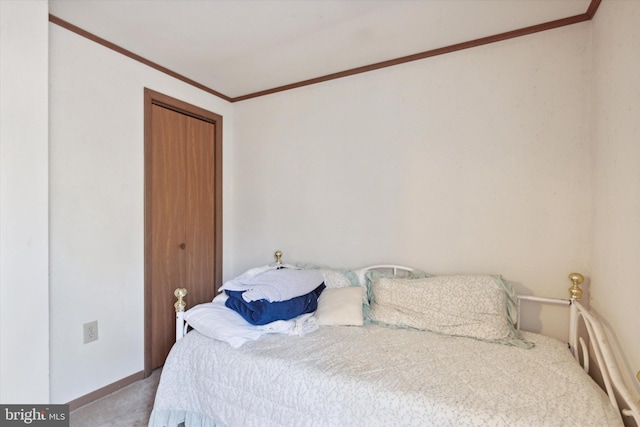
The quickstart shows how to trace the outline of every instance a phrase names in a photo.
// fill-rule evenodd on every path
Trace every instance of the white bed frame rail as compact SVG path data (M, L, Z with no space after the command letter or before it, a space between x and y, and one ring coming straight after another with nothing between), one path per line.
M573 273L569 275L572 285L569 289L570 299L547 298L532 296L518 295L518 307L522 301L569 306L569 347L572 354L588 375L590 373L590 362L589 344L591 347L594 360L600 373L605 390L612 404L624 416L634 420L637 426L640 426L640 400L627 385L618 368L614 354L607 340L605 331L600 321L579 302L582 295L582 290L580 286L585 278L579 273ZM187 294L187 288L177 288L174 293L178 301L174 305L176 313L176 341L181 339L186 333L188 326L184 320L184 312L186 305L184 299ZM402 276L414 270L414 268L391 264L380 264L363 268L355 272L363 284L366 271L377 270L391 271L394 275ZM282 252L276 251L276 263L281 264ZM584 325L586 332L586 338L580 335L580 325ZM518 310L517 328L520 329L520 310ZM637 376L640 382L640 371Z
M589 345L591 345L593 357L600 372L603 385L611 403L623 416L633 418L636 424L640 427L640 401L627 386L618 368L615 357L607 339L605 331L600 321L588 310L581 304L582 290L580 286L584 281L584 277L578 273L573 273L569 275L572 285L569 289L570 299L559 299L520 295L517 297L519 307L521 301L526 301L569 306L569 347L576 360L582 366L586 373L591 375ZM587 337L580 336L580 325L585 325ZM520 327L520 310L518 310L518 330ZM619 401L625 406L620 410Z
M184 320L184 314L186 306L185 298L187 294L187 288L179 288L175 290L174 294L177 299L176 303L174 305L176 316L176 341L180 340L187 332L188 324Z

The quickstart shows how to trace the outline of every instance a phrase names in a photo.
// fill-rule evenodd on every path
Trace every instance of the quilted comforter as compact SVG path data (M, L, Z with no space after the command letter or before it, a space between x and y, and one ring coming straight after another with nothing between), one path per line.
M151 427L174 427L183 421L187 427L314 426L622 426L621 418L602 391L573 359L566 345L554 339L531 333L523 333L526 339L535 343L535 348L527 349L407 329L396 329L368 325L364 327L323 326L315 332L301 337L269 335L236 349L192 330L174 346L164 366L150 422Z

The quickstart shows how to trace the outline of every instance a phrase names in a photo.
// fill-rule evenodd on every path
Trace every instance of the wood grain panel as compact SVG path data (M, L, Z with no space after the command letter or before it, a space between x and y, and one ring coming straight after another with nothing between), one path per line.
M187 182L186 191L186 207L185 216L187 243L187 257L186 280L189 291L188 307L204 302L209 302L213 299L215 290L215 203L215 124L191 117L186 117L186 178Z
M145 134L145 309L144 375L149 376L155 367L162 365L175 338L174 289L179 286L188 288L187 308L212 299L221 283L222 277L222 134L223 120L222 116L149 89L144 88ZM183 243L185 248L178 252L175 246ZM172 267L173 254L178 254Z
M151 268L149 272L151 284L151 303L154 308L151 313L152 361L152 369L163 365L167 355L175 339L174 318L171 314L173 289L186 286L186 250L180 247L186 243L185 223L183 219L185 215L184 190L186 184L185 153L183 141L186 130L186 116L153 104L152 113L151 176L152 183L151 190L151 242L150 246Z

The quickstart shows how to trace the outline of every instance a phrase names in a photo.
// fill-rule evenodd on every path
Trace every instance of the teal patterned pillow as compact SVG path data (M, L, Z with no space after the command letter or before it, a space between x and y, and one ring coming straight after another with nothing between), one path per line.
M407 280L422 279L434 276L419 269L414 269L410 271L403 271L401 277L394 273L376 270L367 271L364 276L366 291L367 289L367 297L370 304L374 302L374 296L372 290L373 284L383 278L388 279L403 279Z
M335 269L328 266L312 264L296 263L295 267L302 269L310 269L319 270L323 276L325 285L328 288L337 288L351 286L358 286L360 285L356 275L351 271L347 270Z
M371 284L372 301L368 316L368 320L381 324L425 330L449 335L460 336L530 348L532 344L522 340L514 327L514 321L517 316L517 307L513 290L508 282L498 276L439 276L416 279L380 278Z

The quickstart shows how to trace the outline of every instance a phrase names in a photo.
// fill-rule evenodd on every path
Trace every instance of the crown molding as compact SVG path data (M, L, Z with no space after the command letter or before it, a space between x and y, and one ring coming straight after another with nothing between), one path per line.
M93 34L85 30L59 18L49 13L49 22L57 25L79 35L121 54L141 63L202 90L230 102L234 102L232 98L225 95L208 87L171 70L130 51Z
M591 0L587 10L585 13L490 36L426 51L347 70L272 88L235 97L230 97L184 76L93 34L49 13L50 22L104 46L141 63L227 101L233 103L307 86L354 75L449 53L502 41L583 22L593 19L601 3L601 0Z

